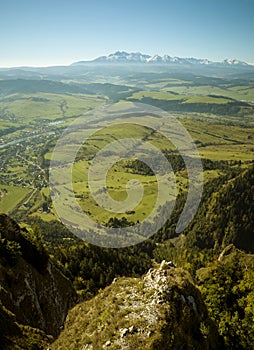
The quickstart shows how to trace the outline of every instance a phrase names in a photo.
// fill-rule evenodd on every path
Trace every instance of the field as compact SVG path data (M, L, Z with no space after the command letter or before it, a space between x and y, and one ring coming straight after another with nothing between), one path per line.
M83 146L80 150L77 156L77 160L72 170L73 182L73 187L80 206L85 213L100 223L107 224L112 216L112 213L102 209L95 201L91 195L88 180L88 169L90 165L90 161L96 154L101 149L108 144L118 139L131 137L150 142L161 150L170 150L174 153L175 147L159 133L151 133L151 131L139 126L129 124L124 127L109 127L104 131L94 134ZM252 138L252 128L243 128L239 126L229 126L223 129L220 124L212 124L204 120L186 119L180 119L182 123L190 133L198 148L200 155L203 159L208 159L215 161L234 162L231 164L238 164L239 160L243 166L253 160L253 152L254 144ZM110 170L107 175L107 191L114 199L120 202L126 199L126 186L127 182L133 179L141 182L144 187L144 195L143 199L137 207L132 212L118 213L113 215L120 220L124 215L129 222L136 222L145 219L150 213L157 198L157 182L154 175L143 173L133 166L134 159L129 159L115 164ZM177 186L177 193L186 191L188 184L185 171L180 170L176 172ZM205 182L217 176L223 172L216 168L212 170L204 169ZM59 190L65 193L66 201L69 197L69 192L60 184L64 181L59 171ZM164 197L165 201L174 199L173 188L171 197ZM46 159L51 159L51 152L44 155ZM98 183L98 190L102 187L102 183ZM56 159L60 160L64 159L65 153L63 156Z
M133 94L129 99L140 99L144 97L149 97L153 99L164 100L164 101L171 100L179 100L179 101L183 100L183 103L195 103L226 104L230 102L231 102L231 100L227 98L221 98L220 96L216 97L214 94L214 96L210 96L204 95L194 96L190 94L183 94L185 93L179 94L178 93L171 91L167 92L147 91L141 91ZM192 93L192 89L190 92Z
M0 206L0 212L9 213L11 213L20 203L24 203L26 198L28 198L31 193L31 190L17 186L8 186L0 185L0 199L1 197Z
M175 93L183 96L189 95L208 96L206 95L222 96L233 99L239 100L250 101L248 102L254 101L254 87L246 85L247 86L233 86L230 84L224 84L220 86L204 85L196 86L190 82L172 79L168 79L168 80L156 84L148 84L147 87L153 90L159 90L165 93Z
M130 77L126 73L121 76L118 72L108 78L115 84L104 83L107 77L98 75L96 83L85 81L80 77L63 78L61 82L40 81L32 82L1 82L0 88L6 84L9 92L2 92L0 99L0 142L1 164L0 211L21 217L39 218L48 221L58 219L51 201L48 180L48 168L56 141L66 127L77 117L106 103L126 100L154 105L163 109L174 115L189 132L198 149L200 156L204 161L204 180L208 181L222 174L231 167L246 166L254 160L254 87L252 82L238 79L235 83L230 80L186 75L186 77L157 74L142 74ZM113 199L121 202L127 198L126 185L130 180L137 180L143 185L144 196L135 209L121 213L113 213L100 207L91 195L88 180L88 169L96 153L108 144L122 138L138 139L151 143L161 151L166 152L168 159L175 165L176 189L178 194L188 189L188 181L186 171L179 162L177 152L172 143L165 139L160 132L153 132L145 127L129 124L118 126L112 126L92 135L82 147L77 155L72 174L74 192L77 200L83 211L99 223L108 224L111 218L115 217L121 220L123 215L128 222L137 222L148 217L157 198L158 186L155 175L133 158L117 162L108 172L106 184L108 192ZM68 201L69 191L62 186L63 180L59 171L59 189L64 192ZM175 200L175 194L172 187L171 195L165 195L161 202ZM67 154L58 154L60 162ZM160 181L165 182L169 179L161 176ZM107 126L104 121L100 126ZM98 182L98 189L103 185Z
M251 161L253 160L254 144L254 136L253 127L251 126L242 127L237 125L223 124L217 122L217 120L213 123L202 120L194 120L187 119L181 120L183 124L190 133L198 147L201 157L214 160L230 160Z

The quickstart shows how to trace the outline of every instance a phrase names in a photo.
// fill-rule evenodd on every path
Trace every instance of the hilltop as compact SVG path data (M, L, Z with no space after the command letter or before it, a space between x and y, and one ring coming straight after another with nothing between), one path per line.
M71 310L66 321L64 330L56 342L52 346L52 350L70 349L85 349L89 350L108 349L130 350L134 349L151 350L156 349L160 350L179 349L220 349L221 341L215 326L208 316L207 310L200 293L190 280L189 276L183 270L176 268L171 264L163 261L159 267L150 269L142 278L121 278L116 280L108 287L91 300L81 303Z

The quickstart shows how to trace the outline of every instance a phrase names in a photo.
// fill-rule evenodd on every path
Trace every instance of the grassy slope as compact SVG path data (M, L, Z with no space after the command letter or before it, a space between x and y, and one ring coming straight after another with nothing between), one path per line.
M94 108L102 102L95 96L83 94L78 94L72 95L64 94L44 93L40 93L26 94L19 94L9 95L8 97L0 99L0 110L2 110L6 116L11 116L16 118L21 123L31 122L38 118L52 120L75 116L85 113L91 108Z
M19 204L30 194L32 190L28 188L23 188L19 186L8 186L0 185L0 193L2 194L0 204L0 212L8 214L9 213Z

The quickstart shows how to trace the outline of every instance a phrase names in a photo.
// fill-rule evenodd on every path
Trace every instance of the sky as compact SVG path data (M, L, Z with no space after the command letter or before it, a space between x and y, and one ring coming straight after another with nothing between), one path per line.
M227 58L235 58L248 62L254 62L254 0L174 0L89 0L0 0L0 67L66 65L82 60L88 60L117 51L140 52L152 55L157 54L168 54L172 56L206 58L215 61L220 61Z

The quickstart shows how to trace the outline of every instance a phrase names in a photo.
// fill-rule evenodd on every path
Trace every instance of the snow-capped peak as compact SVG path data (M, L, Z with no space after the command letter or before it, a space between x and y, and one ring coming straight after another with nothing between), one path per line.
M224 64L229 65L248 65L248 64L242 61L240 61L236 59L225 59L223 62Z
M91 61L82 61L74 63L74 65L77 65L91 63L120 63L125 64L123 63L150 64L163 64L197 65L210 65L215 66L219 65L230 66L254 66L252 65L236 59L226 59L221 62L213 62L206 59L200 59L191 57L187 58L176 57L176 56L173 57L167 54L161 56L157 54L153 55L142 54L141 52L133 52L129 53L125 51L117 51L114 53L110 54L107 56L101 56Z

